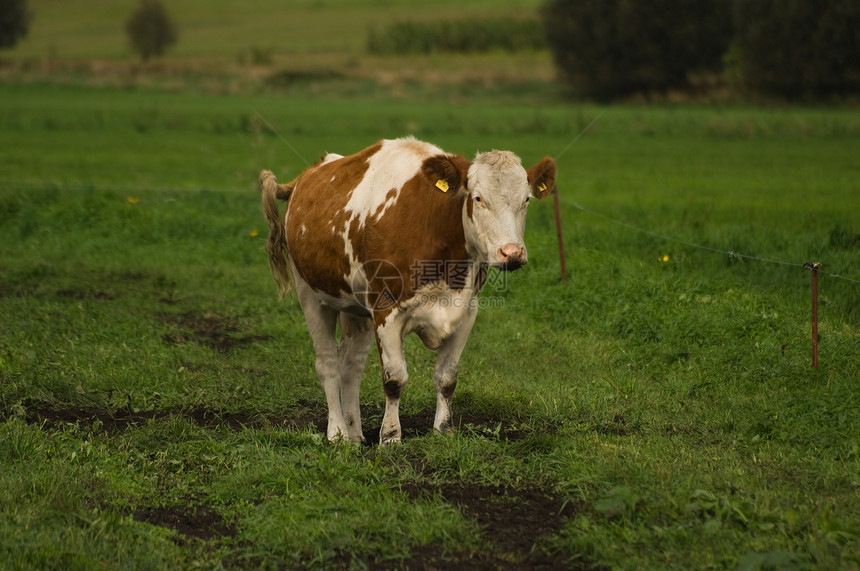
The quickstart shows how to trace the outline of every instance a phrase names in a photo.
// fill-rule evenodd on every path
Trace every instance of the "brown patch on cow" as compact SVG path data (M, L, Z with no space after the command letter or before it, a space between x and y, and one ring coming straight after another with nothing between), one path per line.
M533 196L542 199L549 195L555 186L556 172L556 168L554 160L550 157L544 157L539 163L527 170L527 176L531 191Z
M473 215L474 209L474 200L470 197L468 197L466 205L467 215L470 221L474 221Z
M444 155L442 160L435 156L425 160L422 172L418 173L402 187L398 200L387 209L381 218L368 221L367 227L351 238L354 244L360 241L360 256L364 259L385 259L404 277L402 290L394 293L400 302L410 299L418 288L425 284L419 279L413 279L416 274L415 263L450 264L469 264L471 259L467 251L462 219L463 204L467 195L451 185L449 192L443 192L435 186L434 177L440 176L436 168L458 170L469 162L452 155ZM454 289L461 289L467 285L458 272L442 272L448 285ZM371 288L381 284L370 283Z
M470 163L458 155L444 154L442 155L434 155L424 160L421 168L422 172L432 186L436 186L440 180L445 181L448 185L448 189L442 192L458 192L460 188L467 189L467 176Z
M382 148L382 141L358 153L338 160L315 165L302 173L298 178L289 204L286 231L288 248L292 261L302 278L313 288L336 297L351 289L344 277L350 274L350 265L341 236L346 228L348 214L344 211L353 190L365 176L369 166L368 160ZM302 231L303 227L311 232L305 236Z
M382 202L377 208L376 211L371 214L370 218L377 219L382 213L385 209L387 204L397 195L398 189L396 188L391 188L386 194L385 198Z

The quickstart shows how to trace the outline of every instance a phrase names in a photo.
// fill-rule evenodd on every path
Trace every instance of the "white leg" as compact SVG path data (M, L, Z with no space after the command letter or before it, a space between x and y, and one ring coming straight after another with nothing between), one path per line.
M328 408L327 438L331 441L349 437L349 432L343 414L340 398L341 381L336 344L336 331L337 311L320 303L316 295L308 285L294 272L297 296L301 305L316 354L315 368L326 397Z
M444 433L449 433L453 432L451 405L457 382L458 364L476 317L477 307L470 309L459 328L452 337L447 340L438 350L434 376L434 380L437 396L437 402L434 423L434 428Z
M360 403L359 394L363 371L365 366L370 346L374 338L371 319L361 318L342 313L340 317L341 329L341 338L339 350L339 369L342 386L341 401L342 411L348 432L349 440L356 442L364 442L365 438L362 431L360 413Z
M376 332L383 372L383 385L386 401L385 409L380 434L380 446L401 441L401 427L399 419L399 402L404 387L408 379L408 375L406 363L402 349L403 338L402 327L397 320L396 311L391 314L385 324L378 327Z

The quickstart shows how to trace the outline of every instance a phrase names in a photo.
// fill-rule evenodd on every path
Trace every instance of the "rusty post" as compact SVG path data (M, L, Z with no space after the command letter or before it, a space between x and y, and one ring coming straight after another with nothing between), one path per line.
M563 241L558 193L557 186L554 186L551 192L553 194L554 200L555 219L557 232L558 245L560 260L560 267L562 282L566 282L567 277Z
M816 262L814 263L808 263L804 264L804 268L812 270L811 302L812 306L812 367L818 369L818 270L821 264Z

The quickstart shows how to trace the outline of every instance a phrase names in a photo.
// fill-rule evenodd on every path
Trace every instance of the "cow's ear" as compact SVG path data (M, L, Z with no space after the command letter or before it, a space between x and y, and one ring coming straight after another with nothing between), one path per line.
M441 191L446 193L450 191L454 194L461 188L467 188L467 174L470 163L462 157L455 155L443 154L445 155L436 155L425 159L422 165L422 171L424 175L430 183Z
M527 176L532 195L539 199L542 199L549 195L555 185L556 171L555 161L550 157L545 157L539 163L527 170Z

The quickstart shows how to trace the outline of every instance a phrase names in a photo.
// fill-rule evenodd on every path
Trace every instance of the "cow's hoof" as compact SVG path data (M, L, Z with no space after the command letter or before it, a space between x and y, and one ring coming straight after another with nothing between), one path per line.
M435 430L444 435L449 436L453 435L455 432L454 426L451 424L447 424L439 427L434 427Z
M329 428L327 431L327 437L328 441L333 443L340 442L349 442L348 432L345 428L341 430L337 428Z
M401 436L399 432L392 432L385 434L381 435L380 440L380 446L386 446L392 444L399 444L401 441Z

